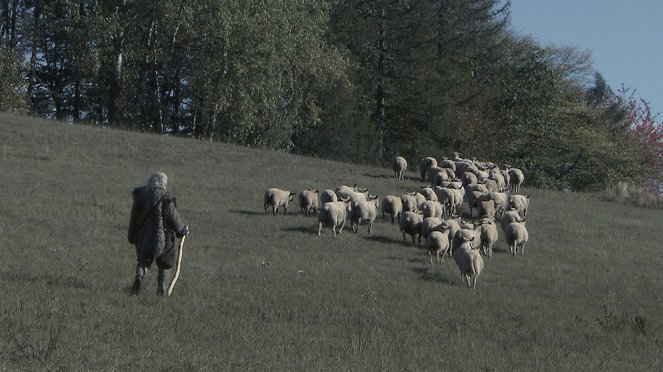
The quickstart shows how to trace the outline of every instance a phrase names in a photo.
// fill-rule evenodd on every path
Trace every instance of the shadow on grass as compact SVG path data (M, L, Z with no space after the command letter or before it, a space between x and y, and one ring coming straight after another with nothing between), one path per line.
M433 266L424 266L416 267L412 269L415 274L417 274L420 280L441 283L449 285L454 285L456 284L447 271L444 267L449 262L445 262L440 264L436 264Z
M378 174L364 173L363 176L373 178L385 179L394 178L394 179L396 178L392 175L382 174Z
M266 214L264 211L256 210L240 210L236 209L234 210L229 210L230 213L235 214L239 214L247 216L269 216L274 218L285 217L289 217L301 215L302 213L289 211L288 213L284 215L282 210L279 211L275 217L270 210Z
M309 235L313 234L317 236L318 231L318 227L316 226L308 226L310 227L302 226L298 226L294 227L286 227L282 228L283 231L294 232L296 232L305 234Z
M370 235L366 237L365 238L365 239L373 242L389 244L402 244L404 240L390 238L390 237L374 235Z

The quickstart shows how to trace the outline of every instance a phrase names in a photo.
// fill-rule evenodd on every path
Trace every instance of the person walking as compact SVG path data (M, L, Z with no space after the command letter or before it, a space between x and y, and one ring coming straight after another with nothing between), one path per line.
M167 191L167 175L162 172L157 172L150 175L145 186L136 187L133 191L133 202L128 233L128 242L134 244L136 249L137 263L134 283L131 289L132 294L139 294L146 274L154 261L158 269L157 284L157 295L161 296L167 294L170 271L177 261L179 240L189 233L188 226L183 223L177 210L176 199L174 195Z

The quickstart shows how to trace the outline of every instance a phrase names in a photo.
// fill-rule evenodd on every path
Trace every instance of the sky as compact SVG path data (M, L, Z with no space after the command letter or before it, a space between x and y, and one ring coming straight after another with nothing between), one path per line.
M616 94L622 85L635 91L634 97L649 102L653 113L660 113L657 122L663 122L663 0L511 0L511 28L518 34L524 36L529 35L545 47L553 44L557 46L569 46L591 51L594 70L600 73Z

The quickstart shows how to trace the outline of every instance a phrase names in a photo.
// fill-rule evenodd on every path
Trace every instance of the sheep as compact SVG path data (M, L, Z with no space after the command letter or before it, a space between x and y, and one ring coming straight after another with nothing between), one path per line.
M482 200L478 202L477 208L479 216L480 217L490 217L494 218L496 214L495 201L491 199L492 200Z
M476 175L474 173L470 172L464 172L461 176L461 180L465 186L469 185L470 184L478 184L478 179Z
M456 165L454 161L445 157L439 164L440 167L442 168L446 168L450 169L455 172L456 170Z
M405 194L401 196L402 207L402 211L405 212L416 212L417 210L417 201L414 195L406 194Z
M484 266L483 259L478 251L472 249L472 241L474 237L467 239L466 237L462 237L460 243L452 247L452 254L455 262L460 270L462 280L467 284L468 288L475 289L478 276L479 276ZM473 282L472 285L469 283Z
M471 222L467 223L460 223L460 229L456 231L451 241L453 246L457 246L461 244L465 241L469 241L473 249L477 249L480 245L481 231L481 225L477 223L477 224Z
M448 174L444 168L438 167L432 167L428 169L427 173L427 177L430 182L432 186L440 185L441 183L449 180L448 175Z
M512 195L509 197L508 204L509 208L517 211L522 217L526 217L527 211L529 204L530 197L525 195Z
M344 199L349 197L351 193L360 193L367 194L368 192L368 188L362 188L358 187L356 184L352 187L347 186L343 185L339 186L334 190L339 199Z
M515 210L509 209L503 213L502 218L500 223L503 231L506 231L506 226L514 222L525 222L525 220L521 218L517 211Z
M299 197L299 203L302 213L308 216L312 213L317 213L319 206L319 201L318 197L319 193L319 190L306 189L300 192Z
M487 179L483 181L483 183L489 192L497 192L501 189L500 188L498 184L497 181L496 181L492 179Z
M415 236L420 240L421 236L421 229L423 221L423 215L413 212L409 211L403 213L400 219L399 224L399 228L402 234L404 242L406 240L405 235L408 234L412 237L412 245L415 246Z
M426 176L429 168L438 166L437 165L437 161L435 158L431 157L424 157L420 162L420 172L421 178L422 180L426 180Z
M522 256L524 253L525 244L528 242L528 232L526 227L523 222L513 222L506 225L505 232L505 236L507 244L512 255L515 255L520 248Z
M419 206L419 210L423 212L423 218L430 217L442 217L444 212L444 208L442 204L436 201L427 200Z
M331 226L335 238L337 234L341 234L343 228L344 228L347 215L351 210L351 208L347 200L343 201L330 202L324 203L318 216L319 224L318 236L322 235L322 230L323 226Z
M338 201L338 198L335 192L335 191L327 189L321 193L320 194L320 204L323 204L329 202L334 202Z
M357 233L359 225L363 222L367 222L369 226L368 229L369 234L372 235L373 233L373 224L377 216L379 205L378 199L376 196L375 198L367 201L362 201L358 203L352 205L350 212L351 227L354 233Z
M465 192L465 191L461 184L459 188L453 186L459 186L457 185L450 184L449 188L454 195L453 202L451 206L451 213L456 214L463 203Z
M509 197L506 192L490 192L491 198L495 203L495 207L496 213L500 213L500 215L502 215L504 211L505 211L509 204Z
M428 236L426 240L426 244L428 249L430 264L433 265L433 253L436 257L437 263L444 262L444 254L448 252L450 248L448 233L449 226L445 225L440 227L441 231L432 231Z
M386 195L382 200L382 211L383 219L385 218L385 214L391 215L391 222L393 225L395 218L400 220L400 216L403 211L403 205L401 197L393 195Z
M417 210L418 211L420 210L420 206L425 202L427 201L427 199L423 194L416 192L410 192L409 194L413 196L414 196L416 204Z
M443 224L449 228L451 228L450 224L445 222L442 218L438 217L427 217L423 219L421 230L421 238L427 239L428 235L433 231L438 231Z
M273 215L276 216L279 208L283 207L285 216L287 213L287 209L289 202L293 200L295 193L289 191L276 188L269 188L264 195L264 204L265 214L267 214L267 207L271 206Z
M520 193L520 187L524 181L524 175L522 171L520 169L516 168L508 167L507 170L509 177L510 182L509 184L516 194Z
M507 185L504 177L500 171L499 168L496 167L490 170L489 171L489 179L495 180L499 189L503 189L507 187Z
M492 258L493 248L499 237L496 224L493 218L484 218L480 220L481 225L480 230L480 244L479 248L483 254Z
M395 178L398 180L404 180L404 176L405 172L407 169L408 165L406 159L400 156L397 156L394 160L393 165L393 169Z
M436 186L434 190L438 197L438 201L443 205L443 209L445 217L446 217L457 212L457 207L463 200L459 193L452 189L444 187Z
M501 169L499 171L502 176L503 180L504 178L505 184L506 186L504 187L509 187L510 183L510 176L507 170Z
M438 198L434 191L431 187L425 186L421 186L421 193L425 198L427 200L434 201L438 201Z

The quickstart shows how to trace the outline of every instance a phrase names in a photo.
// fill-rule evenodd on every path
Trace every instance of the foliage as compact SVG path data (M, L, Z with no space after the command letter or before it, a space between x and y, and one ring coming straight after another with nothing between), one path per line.
M432 155L440 158L454 153L527 169L527 178L536 186L578 190L600 189L617 181L636 182L660 179L661 159L659 126L645 101L616 95L598 72L593 71L590 52L567 46L542 46L530 38L517 36L509 29L510 0L360 0L272 0L262 1L162 0L149 2L93 0L65 0L54 2L5 0L0 18L1 96L0 109L25 111L49 118L170 135L200 138L292 153L385 166L397 154L413 160Z

